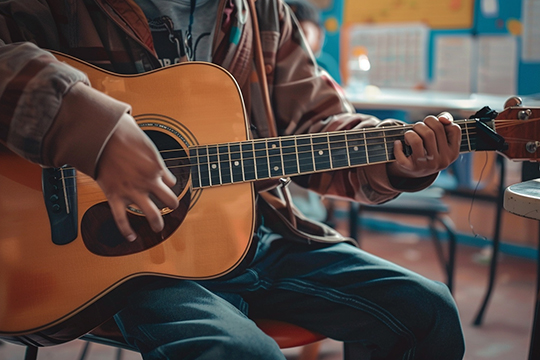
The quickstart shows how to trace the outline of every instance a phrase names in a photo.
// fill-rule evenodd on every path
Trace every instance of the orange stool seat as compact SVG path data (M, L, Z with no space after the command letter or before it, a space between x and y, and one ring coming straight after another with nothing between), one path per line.
M256 319L255 322L260 329L269 336L273 338L281 349L305 345L325 339L325 336L317 333L312 332L296 325L280 321L264 319Z
M264 333L273 338L282 349L305 345L325 339L324 335L312 332L296 325L280 321L264 319L257 319L253 321ZM124 347L128 346L125 341L119 329L112 318L95 329L88 335L84 336L83 339L90 340L94 342L99 342L99 339L106 339L124 345Z

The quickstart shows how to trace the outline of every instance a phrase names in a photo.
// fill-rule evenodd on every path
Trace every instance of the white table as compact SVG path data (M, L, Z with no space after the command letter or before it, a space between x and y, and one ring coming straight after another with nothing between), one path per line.
M540 179L534 179L512 185L506 188L504 195L504 201L503 205L506 210L514 214L531 219L540 220ZM529 360L536 360L540 359L540 330L538 327L540 323L540 298L538 293L540 289L540 270L537 275L536 301L531 338L529 354ZM540 269L540 251L537 265Z
M360 94L352 92L346 90L346 95L356 109L389 110L419 111L427 113L438 113L442 111L447 111L456 113L461 116L468 117L485 106L489 106L492 110L502 111L505 101L512 95L499 95L468 93L445 92L441 91L396 89L368 87L364 93ZM524 97L522 102L528 106L540 106L540 99L535 99Z

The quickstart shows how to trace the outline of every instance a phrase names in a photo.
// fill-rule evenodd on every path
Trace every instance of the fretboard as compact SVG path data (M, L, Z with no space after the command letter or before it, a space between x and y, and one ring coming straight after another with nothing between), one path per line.
M191 168L192 188L202 188L237 183L307 174L389 162L395 160L393 153L395 140L403 140L405 131L412 129L412 125L407 125L309 134L250 140L210 145L194 146L189 148ZM461 152L468 152L476 150L476 120L460 120L454 122L462 128Z

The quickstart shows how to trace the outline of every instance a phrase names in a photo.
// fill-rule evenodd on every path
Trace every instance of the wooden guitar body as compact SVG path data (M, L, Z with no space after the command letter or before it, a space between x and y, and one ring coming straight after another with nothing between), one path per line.
M233 186L191 189L190 171L180 171L179 187L175 190L181 200L181 208L172 212L163 211L166 227L162 234L154 234L147 230L146 219L133 209L131 216L133 225L142 236L132 245L118 237L109 215L105 197L95 182L81 172L76 175L76 210L64 200L65 189L45 191L55 181L69 189L69 177L42 176L42 167L30 163L4 149L0 154L0 274L0 337L43 345L48 345L74 339L110 317L121 303L120 298L128 294L123 288L138 286L133 280L161 276L200 280L219 277L233 271L248 253L255 224L254 186L248 182ZM207 63L190 63L139 75L123 76L103 71L73 59L59 55L58 57L87 73L94 88L132 105L135 118L143 130L178 146L183 160L176 157L169 160L185 168L189 146L249 139L242 97L234 79L223 69ZM55 210L68 208L69 215L75 214L76 238L67 240L66 244L56 244L51 239L52 228L48 211ZM57 201L60 194L59 204L46 207L46 203ZM113 235L101 244L101 234L106 238L108 233ZM61 222L56 230L65 231ZM166 152L156 143L162 154Z

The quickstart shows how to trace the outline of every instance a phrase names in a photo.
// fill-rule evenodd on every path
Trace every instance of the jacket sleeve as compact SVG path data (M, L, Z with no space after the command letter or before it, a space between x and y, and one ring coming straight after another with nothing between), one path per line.
M317 67L316 62L301 33L296 22L292 19L289 8L279 1L281 25L278 50L276 54L273 76L270 80L274 112L280 135L285 135L355 129L362 128L403 124L399 121L390 119L382 121L372 116L355 113L354 108L345 97L343 90L327 73ZM378 164L314 174L300 180L301 184L320 194L356 200L365 203L379 203L392 199L404 191L418 191L430 185L437 175L417 179L389 178L385 164Z
M7 44L0 38L0 141L4 142L12 151L33 162L48 166L59 166L70 164L90 176L94 176L96 165L102 150L121 115L129 110L129 106L106 96L91 88L86 75L80 71L58 60L49 52L41 49L29 42Z

